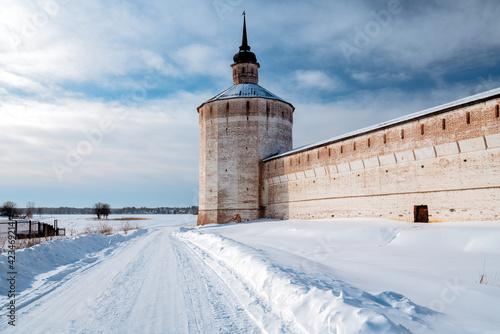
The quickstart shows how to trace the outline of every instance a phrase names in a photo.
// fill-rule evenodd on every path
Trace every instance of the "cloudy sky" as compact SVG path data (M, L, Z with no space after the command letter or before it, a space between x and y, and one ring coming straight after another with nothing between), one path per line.
M22 208L30 200L41 206L91 206L98 201L110 203L112 207L135 206L196 206L198 198L198 144L199 138L197 106L232 85L230 63L241 42L242 10L246 9L249 42L261 65L259 84L295 105L294 146L300 146L498 87L500 83L500 7L497 0L468 1L446 0L435 1L395 0L336 1L218 0L79 1L71 0L0 0L0 203L12 199Z

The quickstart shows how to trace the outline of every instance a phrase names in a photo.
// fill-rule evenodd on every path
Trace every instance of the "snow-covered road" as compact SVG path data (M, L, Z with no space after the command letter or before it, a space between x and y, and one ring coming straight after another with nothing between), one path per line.
M16 253L17 276L16 281L16 327L8 325L7 294L0 293L0 333L357 333L495 333L500 326L497 315L500 310L500 287L496 279L500 262L500 227L498 223L482 223L412 224L380 220L312 221L262 221L221 226L194 227L195 218L163 216L151 219L143 224L144 229L132 233L107 236L92 234L70 239L48 242ZM476 267L487 260L489 284L478 284ZM61 217L61 224L81 228L89 223L88 217L76 218ZM7 257L3 253L0 257L0 277L3 289L7 271Z
M181 242L172 237L174 227L155 228L146 233L120 244L115 248L108 248L83 260L66 276L64 271L53 273L45 280L43 288L45 293L41 295L38 289L22 297L22 305L17 312L18 321L15 329L3 326L0 332L31 333L212 333L251 333L260 331L238 300L211 268L203 264L201 258Z

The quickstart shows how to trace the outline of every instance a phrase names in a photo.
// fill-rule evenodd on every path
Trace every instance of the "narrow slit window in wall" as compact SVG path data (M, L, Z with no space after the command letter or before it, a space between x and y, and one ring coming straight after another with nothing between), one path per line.
M469 124L470 124L471 120L470 116L470 112L467 112L466 115L466 123Z
M500 116L500 114L499 105L496 105L496 118L499 118Z
M421 135L424 135L425 131L424 126L424 124L421 124Z
M353 142L353 149L355 152L356 148L356 142Z
M229 101L226 105L226 109L229 110Z
M341 145L340 148L340 152L342 155L343 151L343 145Z
M331 156L331 148L328 148L328 155Z
M387 136L385 133L383 136L383 143L386 144L387 142Z
M318 149L317 154L317 159L321 158L320 157L320 153Z
M404 129L402 129L401 132L401 139L404 139L405 138Z
M307 154L307 160L309 163L309 154Z
M442 129L445 130L446 130L446 120L444 119L442 119Z
M250 107L250 103L248 100L246 103L246 108L249 109Z
M367 143L368 147L371 147L371 142L370 138L368 138Z

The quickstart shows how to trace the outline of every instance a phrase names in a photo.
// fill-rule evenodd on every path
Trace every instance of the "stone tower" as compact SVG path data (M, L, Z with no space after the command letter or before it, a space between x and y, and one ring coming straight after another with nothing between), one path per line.
M233 59L233 86L205 102L198 108L200 131L199 208L198 225L246 221L261 218L263 212L260 202L262 160L278 153L292 150L292 130L294 106L258 85L258 72L260 65L247 42L246 21L244 16L242 44Z

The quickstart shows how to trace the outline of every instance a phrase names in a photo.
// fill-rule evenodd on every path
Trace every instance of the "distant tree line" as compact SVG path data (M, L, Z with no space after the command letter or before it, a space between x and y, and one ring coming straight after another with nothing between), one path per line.
M97 214L95 206L93 207L78 208L74 207L36 207L35 202L27 202L25 208L19 208L15 202L7 201L0 208L0 216L8 217L10 219L19 218L30 219L37 215L48 214L52 214L56 215L61 214ZM198 206L191 206L189 207L138 207L110 208L105 217L106 217L111 214L194 214L198 214ZM98 217L104 217L102 214ZM99 203L103 205L107 203Z

